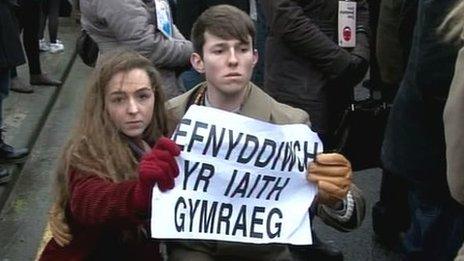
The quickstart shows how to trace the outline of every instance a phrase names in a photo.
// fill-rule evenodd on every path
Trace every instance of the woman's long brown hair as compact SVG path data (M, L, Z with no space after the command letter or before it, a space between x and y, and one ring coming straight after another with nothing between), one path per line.
M72 169L82 175L95 175L114 182L119 182L136 178L137 161L130 149L128 143L128 138L118 131L117 127L112 122L105 108L105 93L109 82L114 75L120 72L128 72L134 69L141 69L147 72L151 83L151 87L154 93L154 110L151 122L143 134L143 139L151 144L162 135L167 135L166 113L164 107L165 102L162 91L160 77L150 61L137 53L130 51L115 51L104 55L95 69L87 88L83 109L69 140L63 149L56 173L55 185L56 199L53 211L61 212L65 210L69 199L69 173Z

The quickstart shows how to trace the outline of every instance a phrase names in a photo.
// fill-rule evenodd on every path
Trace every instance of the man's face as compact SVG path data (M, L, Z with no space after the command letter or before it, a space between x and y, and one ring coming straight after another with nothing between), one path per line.
M245 91L247 85L251 78L253 68L257 61L257 52L253 49L251 36L248 36L250 42L244 43L237 39L232 39L228 40L220 38L207 32L204 33L205 41L203 48L203 57L196 53L193 54L191 61L196 70L201 73L205 73L205 77L208 84L209 91L216 92L224 97L231 96L235 96Z

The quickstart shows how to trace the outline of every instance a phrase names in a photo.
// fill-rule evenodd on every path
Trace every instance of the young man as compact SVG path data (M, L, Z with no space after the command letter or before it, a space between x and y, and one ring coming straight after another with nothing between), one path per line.
M236 113L275 124L287 124L298 123L309 124L309 118L306 112L277 102L249 81L258 58L256 50L253 49L255 30L252 22L248 15L234 7L226 5L219 5L210 8L201 15L194 25L191 36L195 51L191 57L191 63L198 72L205 74L206 82L200 84L188 92L167 102L167 108L173 119L172 128L178 123L190 105L194 104L208 106ZM317 183L318 189L317 200L317 214L328 224L342 231L347 231L359 226L364 216L364 203L359 191L351 182L351 165L341 154L320 154L309 168L308 180ZM266 245L235 243L215 241L184 240L168 243L169 260L299 260L292 246L278 244Z

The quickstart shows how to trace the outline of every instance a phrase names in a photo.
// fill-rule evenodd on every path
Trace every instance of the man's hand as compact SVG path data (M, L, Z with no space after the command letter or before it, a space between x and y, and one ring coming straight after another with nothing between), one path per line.
M51 232L53 237L57 244L63 247L67 245L71 242L72 238L72 234L71 233L64 214L64 211L60 211L59 207L55 203L49 213L50 213L49 217L50 231Z
M317 184L318 190L317 198L320 204L332 205L338 202L344 198L348 192L352 182L352 172L350 163L343 155L336 153L332 153L328 154L321 154L317 155L314 161L309 165L307 179Z

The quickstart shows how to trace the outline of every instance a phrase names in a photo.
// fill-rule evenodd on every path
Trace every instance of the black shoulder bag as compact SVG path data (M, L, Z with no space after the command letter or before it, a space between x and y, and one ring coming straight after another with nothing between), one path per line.
M81 32L76 41L76 49L78 54L82 60L87 66L94 67L98 57L99 49L97 44L90 36L86 31L82 29Z
M338 151L350 160L353 170L357 171L370 168L380 167L380 153L386 124L390 109L390 105L380 99L373 98L371 93L370 98L360 101L353 101L345 111L340 124L335 134L339 139Z

